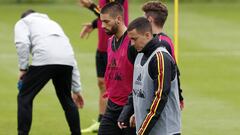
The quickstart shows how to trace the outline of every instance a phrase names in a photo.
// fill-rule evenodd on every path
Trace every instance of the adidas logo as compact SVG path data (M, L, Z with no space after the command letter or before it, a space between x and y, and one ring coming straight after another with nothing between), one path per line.
M142 77L141 72L137 78L137 81L141 81L142 79Z
M110 67L116 67L116 59L114 57L111 62Z
M141 89L133 89L133 94L138 97L143 98L145 98L145 94L143 90Z
M141 72L138 76L136 81L135 82L136 85L142 85L142 77Z

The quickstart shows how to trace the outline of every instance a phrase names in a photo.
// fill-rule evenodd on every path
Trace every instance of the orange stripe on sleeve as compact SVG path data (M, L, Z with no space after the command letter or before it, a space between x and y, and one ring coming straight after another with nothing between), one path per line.
M156 95L151 106L150 111L147 115L140 128L138 132L138 135L143 135L147 128L151 120L156 113L157 108L161 99L162 92L163 88L164 70L164 61L163 56L161 52L157 52L156 57L157 57L158 73L158 86L156 91L155 94Z
M95 9L94 7L94 11L98 13L99 14L100 14L100 10L97 6Z

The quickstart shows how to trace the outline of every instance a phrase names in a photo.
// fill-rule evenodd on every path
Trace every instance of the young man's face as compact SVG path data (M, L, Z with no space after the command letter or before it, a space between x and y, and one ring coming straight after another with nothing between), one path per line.
M149 34L151 33L146 33L142 34L137 32L136 29L131 30L133 31L128 31L128 37L129 37L131 41L131 45L133 45L138 52L142 51L142 50L151 39L150 35Z
M102 27L108 35L112 35L117 33L118 29L118 25L116 19L110 16L110 15L106 13L107 14L100 14L100 18L102 22Z

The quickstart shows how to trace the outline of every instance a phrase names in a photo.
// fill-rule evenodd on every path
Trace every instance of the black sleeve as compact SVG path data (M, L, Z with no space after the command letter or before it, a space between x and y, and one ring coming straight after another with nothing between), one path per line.
M95 3L92 3L88 9L92 11L98 18L97 18L92 21L92 26L94 29L97 28L97 21L100 16L100 9L98 7ZM117 0L117 2L121 3L123 5L124 4L124 0Z
M150 77L154 80L154 88L155 92L154 93L154 97L152 100L152 104L149 109L148 113L140 127L138 132L139 134L148 135L155 124L159 118L165 106L168 99L168 95L170 91L171 85L171 81L174 77L173 76L177 73L172 71L176 70L175 69L173 63L174 65L172 58L167 53L163 52L158 52L150 61L149 66L148 64L149 73ZM149 116L154 116L152 117Z
M98 6L94 3L92 3L88 9L92 11L97 17L100 17L100 10ZM118 2L123 5L124 4L124 0L116 0L116 2Z
M97 17L100 17L100 10L96 4L94 3L92 3L88 9L92 11Z
M138 53L136 49L135 50L134 46L130 45L132 43L129 42L128 54L128 58L131 63L134 64L135 59Z
M183 90L182 90L180 82L180 71L177 65L176 64L177 70L177 78L178 82L179 94L179 100L182 101L184 100L182 93Z
M97 28L97 26L98 18L97 18L93 20L91 24L92 24L93 29Z
M178 82L179 96L179 100L182 101L183 101L182 90L180 84L180 71L177 65L176 64L177 68L177 78ZM160 46L165 47L172 57L172 49L170 45L167 41L163 40L161 40Z
M166 49L170 54L172 57L172 49L170 45L167 41L163 40L161 40L160 45L161 46L165 48L166 48Z
M132 92L128 97L128 101L126 105L124 106L122 111L118 119L118 122L123 122L127 124L128 126L129 124L129 120L130 118L134 113L133 98Z

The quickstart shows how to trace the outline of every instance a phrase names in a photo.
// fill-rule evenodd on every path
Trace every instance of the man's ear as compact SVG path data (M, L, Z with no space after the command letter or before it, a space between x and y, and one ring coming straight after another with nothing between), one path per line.
M122 16L118 15L117 18L117 24L121 24L119 23L123 21L123 20Z
M154 21L154 20L151 16L147 16L149 17L147 18L150 23L153 23Z
M152 34L150 32L146 32L145 35L147 39L151 39L152 38Z

